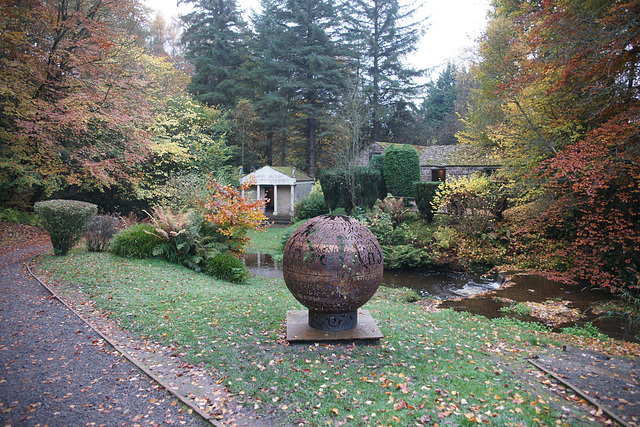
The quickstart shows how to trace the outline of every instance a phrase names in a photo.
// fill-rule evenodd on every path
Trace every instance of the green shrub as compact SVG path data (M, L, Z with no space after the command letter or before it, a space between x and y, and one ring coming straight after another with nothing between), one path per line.
M346 185L342 171L335 169L322 171L320 175L320 181L323 191L324 199L329 210L332 211L340 207L345 207L347 202L345 199L346 191Z
M307 197L297 202L295 206L295 213L293 221L297 221L312 218L316 216L328 213L328 210L323 194L318 192L312 193Z
M369 163L369 167L374 170L378 171L380 175L380 181L378 189L377 198L382 200L388 193L385 180L384 181L383 163L384 159L384 155L378 154L372 157Z
M0 222L6 222L24 224L34 226L40 225L40 221L38 215L9 208L5 209L0 208Z
M413 303L424 300L422 296L417 290L405 288L402 294L402 296L401 300L407 303Z
M392 246L382 246L384 257L384 269L415 268L420 268L432 266L432 257L429 251L424 248L417 248L411 245L396 245Z
M91 218L97 213L97 206L94 204L72 200L64 200L56 199L36 203L34 209L41 219L43 225L49 234L55 255L66 255L71 248L79 241L89 227Z
M520 316L528 316L532 313L532 308L522 302L519 302L506 307L502 307L498 310L501 312L510 313L514 313Z
M409 145L393 145L385 151L383 162L383 170L384 180L388 191L395 196L400 197L414 197L414 183L420 180L420 165L419 156L415 148Z
M219 254L212 258L205 261L203 269L204 273L211 276L234 283L240 283L245 282L248 276L248 272L242 261L231 254L231 253L228 252Z
M336 216L346 216L348 215L344 207L339 207L338 208L332 211L331 214L331 215Z
M414 195L416 204L420 214L429 223L433 221L435 210L433 206L433 202L437 191L441 183L439 182L416 182L414 185Z
M394 228L395 228L410 218L415 216L405 202L403 197L398 198L388 195L385 199L377 201L373 213L380 212L389 214Z
M355 176L355 184L356 190L355 199L356 207L372 208L378 198L379 191L382 184L382 176L379 170L369 167L357 167L354 172Z
M376 237L381 245L388 244L388 236L393 233L394 229L390 214L380 211L368 215L366 224L365 224Z
M110 245L110 252L126 258L149 258L153 257L154 248L163 242L161 238L154 233L154 229L151 225L144 223L139 223L118 232L113 238Z

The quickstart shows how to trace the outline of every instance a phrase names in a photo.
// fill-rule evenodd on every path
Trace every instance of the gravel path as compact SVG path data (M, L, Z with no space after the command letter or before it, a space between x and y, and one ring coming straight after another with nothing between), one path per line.
M29 258L47 248L41 240L33 240L0 254L0 426L95 426L186 425L191 426L210 425L186 409L172 396L116 351L28 274L26 263Z

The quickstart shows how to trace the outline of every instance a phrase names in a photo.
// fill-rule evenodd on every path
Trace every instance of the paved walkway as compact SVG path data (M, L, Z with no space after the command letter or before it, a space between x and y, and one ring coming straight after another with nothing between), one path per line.
M34 255L48 248L36 241L0 255L0 426L95 426L182 425L192 426L209 425L194 414L190 415L180 402L145 375L140 370L103 341L99 336L28 274L25 263Z

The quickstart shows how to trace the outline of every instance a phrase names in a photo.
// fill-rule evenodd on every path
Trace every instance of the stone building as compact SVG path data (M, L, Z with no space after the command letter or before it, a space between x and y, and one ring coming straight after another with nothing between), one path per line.
M269 218L274 220L278 219L289 220L294 212L294 204L299 200L308 196L314 184L314 180L309 176L293 167L275 166L265 166L241 178L240 181L243 184L251 180L253 184L247 191L249 192L248 196L254 198L264 198L268 201L265 207L265 213Z
M477 172L490 174L501 167L487 152L482 152L476 148L464 145L441 145L423 146L413 145L419 154L421 173L421 181L439 181L444 182L448 179L453 179L463 176L468 177ZM361 165L368 165L373 156L383 154L390 146L399 144L379 142L365 147L356 161Z

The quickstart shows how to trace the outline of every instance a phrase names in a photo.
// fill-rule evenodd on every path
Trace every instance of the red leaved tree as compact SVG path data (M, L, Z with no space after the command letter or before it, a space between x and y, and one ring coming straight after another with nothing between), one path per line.
M546 178L545 190L553 196L542 216L533 222L540 233L565 242L564 248L554 256L564 259L565 276L589 280L594 285L617 291L625 290L640 296L640 107L638 69L640 65L640 27L636 24L640 12L640 3L636 1L610 3L558 0L544 2L531 21L526 37L532 53L518 79L525 85L539 84L547 87L547 98L557 112L554 127L563 131L556 132L557 139L564 137L557 153L542 164L536 176Z
M473 142L496 147L507 161L503 173L510 179L512 191L521 211L515 211L514 220L521 229L514 228L514 246L517 256L535 254L539 265L556 267L565 280L586 279L595 285L616 291L627 290L639 295L640 247L640 26L636 23L640 12L640 2L633 0L610 2L593 0L546 0L538 2L495 0L493 16L479 50L483 60L474 69L479 85L475 108L461 137Z
M553 192L554 200L536 223L536 228L541 232L553 235L558 232L569 242L556 256L565 260L567 269L565 276L587 279L594 285L615 291L626 290L639 295L640 263L640 124L638 120L640 109L636 108L618 116L591 132L583 139L567 147L556 157L546 162L540 170L550 179L546 189Z

